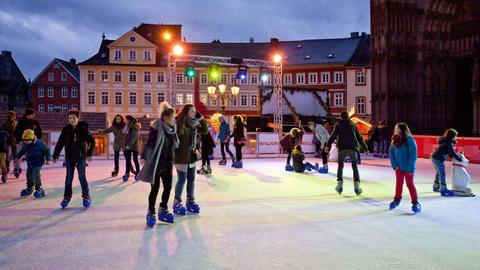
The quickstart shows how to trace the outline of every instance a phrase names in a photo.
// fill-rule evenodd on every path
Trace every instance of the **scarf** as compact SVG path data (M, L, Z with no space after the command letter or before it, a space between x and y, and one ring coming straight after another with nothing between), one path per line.
M178 148L179 144L179 140L177 135L176 134L177 132L176 125L171 126L166 123L162 121L161 121L163 125L163 129L165 133L173 136L174 142L173 140L174 146L174 148Z
M199 123L198 120L187 117L186 127L190 129L190 139L191 143L190 148L193 152L196 148L197 140L196 136L197 137L196 127L198 124Z

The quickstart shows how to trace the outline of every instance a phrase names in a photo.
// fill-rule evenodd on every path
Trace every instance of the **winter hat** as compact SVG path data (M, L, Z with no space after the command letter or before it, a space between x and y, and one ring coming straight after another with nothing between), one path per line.
M27 108L25 111L25 116L31 115L35 114L35 110L32 108Z
M34 131L30 129L25 129L27 130L24 130L22 137L23 140L27 141L31 140L35 140L35 136Z
M16 115L16 112L12 111L7 111L6 114L7 118L10 118L14 115Z

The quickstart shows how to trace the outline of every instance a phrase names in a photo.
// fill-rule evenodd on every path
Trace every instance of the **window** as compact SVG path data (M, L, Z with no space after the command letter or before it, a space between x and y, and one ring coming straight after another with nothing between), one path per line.
M137 39L133 36L132 36L129 38L130 42L134 43L136 40Z
M322 83L329 83L330 81L330 73L328 72L323 72L321 73L322 79Z
M132 105L136 105L137 103L137 96L135 92L130 92L129 97L129 104Z
M360 115L364 115L366 112L366 98L364 97L357 97L356 100L356 113Z
M186 83L189 84L193 84L194 82L194 78L192 77L185 76Z
M108 71L101 71L101 82L108 82Z
M157 82L160 83L164 83L165 81L165 73L163 72L158 72L157 75Z
M284 82L282 82L286 85L291 85L292 83L292 74L286 74L282 75L284 76Z
M200 102L204 104L205 105L207 105L207 95L205 94L201 94L200 97Z
M222 73L220 78L220 82L224 84L227 84L227 74L223 73Z
M178 94L177 92L176 97L176 104L179 105L183 105L184 103L183 94Z
M129 71L129 82L136 82L136 71Z
M184 74L180 72L179 72L177 73L176 74L176 84L183 84L183 82Z
M102 92L101 95L101 104L104 105L108 105L109 101L108 103L109 99L109 93L107 92Z
M145 71L144 74L144 82L151 82L151 72L149 71Z
M254 73L256 74L251 74L250 77L250 83L253 85L258 85L258 74Z
M44 112L45 111L45 107L44 104L39 104L38 107L38 111L40 112Z
M62 72L61 75L61 80L63 81L67 81L67 79L68 77L66 72Z
M54 81L54 73L48 73L48 81Z
M48 112L54 112L55 111L54 106L53 104L48 104Z
M47 90L48 97L54 97L54 88L52 87L48 87Z
M233 97L232 98L230 101L230 106L237 106L237 96Z
M45 95L45 91L44 87L39 87L38 90L38 96L39 98L43 98Z
M241 94L240 97L240 106L244 107L247 106L248 106L248 95L246 94Z
M115 105L122 105L123 103L123 97L122 92L115 92Z
M91 70L88 70L87 73L87 81L92 82L96 81L95 80L95 71Z
M308 74L309 78L309 84L317 84L317 74L315 71L314 73L310 73Z
M121 60L122 56L122 51L120 50L115 50L114 56L114 60Z
M335 73L334 77L335 75L335 83L342 83L344 81L343 76L343 72L335 72L334 75Z
M205 73L201 73L200 76L200 84L205 85L207 84L207 74Z
M364 84L366 83L365 72L363 71L356 71L356 84Z
M193 104L194 102L194 95L192 94L186 94L186 103L189 104Z
M149 51L144 51L144 60L146 61L150 61L151 59L151 52Z
M76 104L72 104L71 108L72 106L72 109L78 109L78 105Z
M157 103L160 104L165 101L165 93L158 93L157 96Z
M134 50L130 50L129 53L129 60L136 60L136 51Z
M230 74L230 84L236 84L236 74L234 73L232 74Z
M63 87L62 86L61 91L62 98L67 98L68 96L68 87Z
M121 82L122 80L122 72L120 71L114 71L114 82Z
M296 84L305 84L305 73L297 73L296 76Z
M343 106L343 95L344 97L343 93L334 93L334 106L341 106L339 107Z
M67 112L68 110L68 105L66 104L62 104L62 108L61 111L63 112Z
M78 92L77 87L72 87L71 90L71 97L73 98L77 98L78 96Z
M88 104L90 105L94 105L95 103L95 92L91 91L89 92L88 93Z
M152 98L151 93L147 92L145 93L144 94L144 105L152 105Z
M60 65L57 63L56 63L52 66L56 69L60 68Z
M258 102L258 98L257 94L252 94L250 98L250 105L253 107L257 107Z

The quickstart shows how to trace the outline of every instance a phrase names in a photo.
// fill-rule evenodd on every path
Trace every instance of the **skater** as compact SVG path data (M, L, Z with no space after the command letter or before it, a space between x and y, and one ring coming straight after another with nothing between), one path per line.
M236 153L236 157L235 161L232 165L232 167L237 168L241 168L243 167L242 156L242 147L245 146L246 142L246 138L244 132L244 128L245 126L243 122L244 121L242 116L240 115L235 115L233 118L234 122L234 126L233 133L227 138L229 139L233 137L234 139L234 144Z
M35 119L35 110L32 108L27 108L25 111L24 116L17 124L14 131L16 143L21 147L23 132L27 129L33 130L37 139L41 140L43 135L42 130L39 123ZM15 162L14 167L14 174L17 179L21 172L22 171L20 167L20 162Z
M378 137L379 147L380 157L383 158L388 158L388 143L390 136L390 132L387 125L385 124L385 120L381 120L377 128L378 132Z
M204 134L208 132L208 128L207 123L203 117L195 108L193 104L186 104L176 116L177 133L179 138L179 146L175 149L174 156L174 164L177 171L178 179L175 189L175 198L173 206L174 213L181 215L185 215L187 211L194 213L200 213L200 206L195 202L194 193L196 167L196 162L199 156L195 153L197 142L196 143L197 133ZM185 184L187 181L187 196L186 209L182 204L182 195Z
M45 197L45 192L42 187L41 180L40 172L43 165L47 163L47 166L52 159L48 146L41 140L36 138L33 130L29 129L25 129L22 138L23 144L15 159L17 160L21 159L25 154L27 163L27 171L26 175L27 181L27 187L21 191L20 195L22 197L31 195L33 192L33 188L35 188L34 198L38 198Z
M158 219L163 222L174 223L174 216L168 210L168 203L172 186L172 177L174 153L179 144L179 140L176 133L177 131L175 121L175 110L164 101L160 106L161 110L159 118L153 121L150 128L147 142L143 150L141 157L143 165L138 175L139 180L150 183L151 185L151 190L148 198L149 204L146 218L147 226L152 227L156 224L155 209L155 205L160 186L160 177L163 186L163 190L159 210Z
M292 171L295 169L291 165L290 163L292 152L295 146L300 145L302 140L303 135L303 131L297 128L292 128L289 133L282 138L279 143L283 149L283 150L287 151L288 154L285 169L287 171Z
M15 135L15 129L17 125L17 121L16 118L17 114L13 111L8 111L6 114L7 119L6 120L1 126L0 128L6 130L7 134L7 150L5 159L7 175L10 170L10 161L11 161L15 160L17 152L17 147ZM5 182L7 178L8 177L5 177ZM2 179L3 181L3 176Z
M234 162L235 164L235 160L233 155L229 148L230 140L230 127L228 123L223 115L222 114L219 118L220 123L220 130L218 134L218 140L220 141L220 145L221 149L222 159L219 163L219 165L226 165L227 163L225 152L226 151L229 155L231 159L233 165Z
M210 156L213 155L213 148L215 148L215 144L213 140L212 136L210 132L208 132L204 134L200 134L201 150L202 167L197 171L197 173L202 174L209 176L212 174L212 169L210 163Z
M418 152L416 143L406 123L397 123L394 130L394 134L392 137L391 145L389 150L389 154L391 165L395 172L396 178L396 186L394 199L390 204L390 210L394 209L401 203L404 179L409 190L412 204L412 211L418 214L421 210L421 206L418 201L416 189L414 183L414 175L416 167L417 154Z
M440 192L442 196L455 196L455 193L447 188L446 181L445 162L450 156L460 162L464 161L454 150L458 133L455 129L448 129L444 132L443 136L438 139L438 147L432 152L430 157L436 172L433 188L433 192Z
M319 171L319 166L317 162L314 166L308 162L303 162L305 158L305 156L303 152L302 151L301 145L296 145L293 150L292 152L292 156L294 171L298 173L303 173L305 170L310 171L313 169L317 172Z
M343 170L345 157L348 156L351 161L354 179L354 190L357 196L361 195L363 191L360 187L360 179L357 162L357 153L361 146L368 155L368 148L356 126L349 118L348 113L344 111L341 114L341 119L335 126L331 136L324 151L328 153L333 142L337 140L338 156L337 185L335 189L340 195L343 191Z
M9 150L8 139L8 131L6 130L2 127L0 127L0 163L1 179L2 183L6 183L7 181L7 175L8 171L7 168L7 164L8 158L7 158Z
M68 113L68 118L69 124L65 126L62 130L54 151L53 158L53 162L56 163L63 148L65 147L66 175L65 184L64 198L61 203L61 207L63 208L67 207L72 197L72 185L75 167L77 168L78 176L82 190L83 206L86 208L90 207L91 199L89 192L88 183L86 177L86 160L90 161L95 147L95 142L88 130L88 123L83 121L79 121L80 117L80 111L71 109Z
M123 177L123 181L128 181L130 172L134 173L135 180L137 180L137 176L140 169L140 165L138 160L139 148L138 150L139 133L141 126L137 119L130 115L126 115L126 122L127 132L125 140L125 149L124 153L126 161L126 171ZM133 156L135 167L134 171L131 161Z
M122 151L125 157L125 141L126 133L123 132L126 126L126 122L122 114L117 114L114 118L110 127L106 129L100 129L96 132L103 134L105 134L113 132L114 136L113 148L114 152L114 169L111 174L112 177L117 177L119 170L119 163L120 151Z
M315 132L315 134L314 138L317 138L317 141L319 141L323 167L318 171L321 173L328 173L328 155L324 150L330 137L330 134L322 124L316 124L313 122L309 122L308 124L309 128Z

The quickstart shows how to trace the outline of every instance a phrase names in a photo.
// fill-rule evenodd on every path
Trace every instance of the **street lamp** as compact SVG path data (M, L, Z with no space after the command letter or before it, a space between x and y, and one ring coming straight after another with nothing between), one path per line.
M217 86L213 84L207 87L207 91L210 97L213 101L220 99L222 103L221 106L222 113L226 112L225 111L226 105L227 100L230 101L234 100L239 93L240 89L239 85L234 85L230 87L231 93L227 93L226 89L228 89L226 85L222 83ZM216 93L216 90L218 86L218 93Z
M173 48L173 54L176 56L181 56L183 53L183 47L180 45L175 45Z

